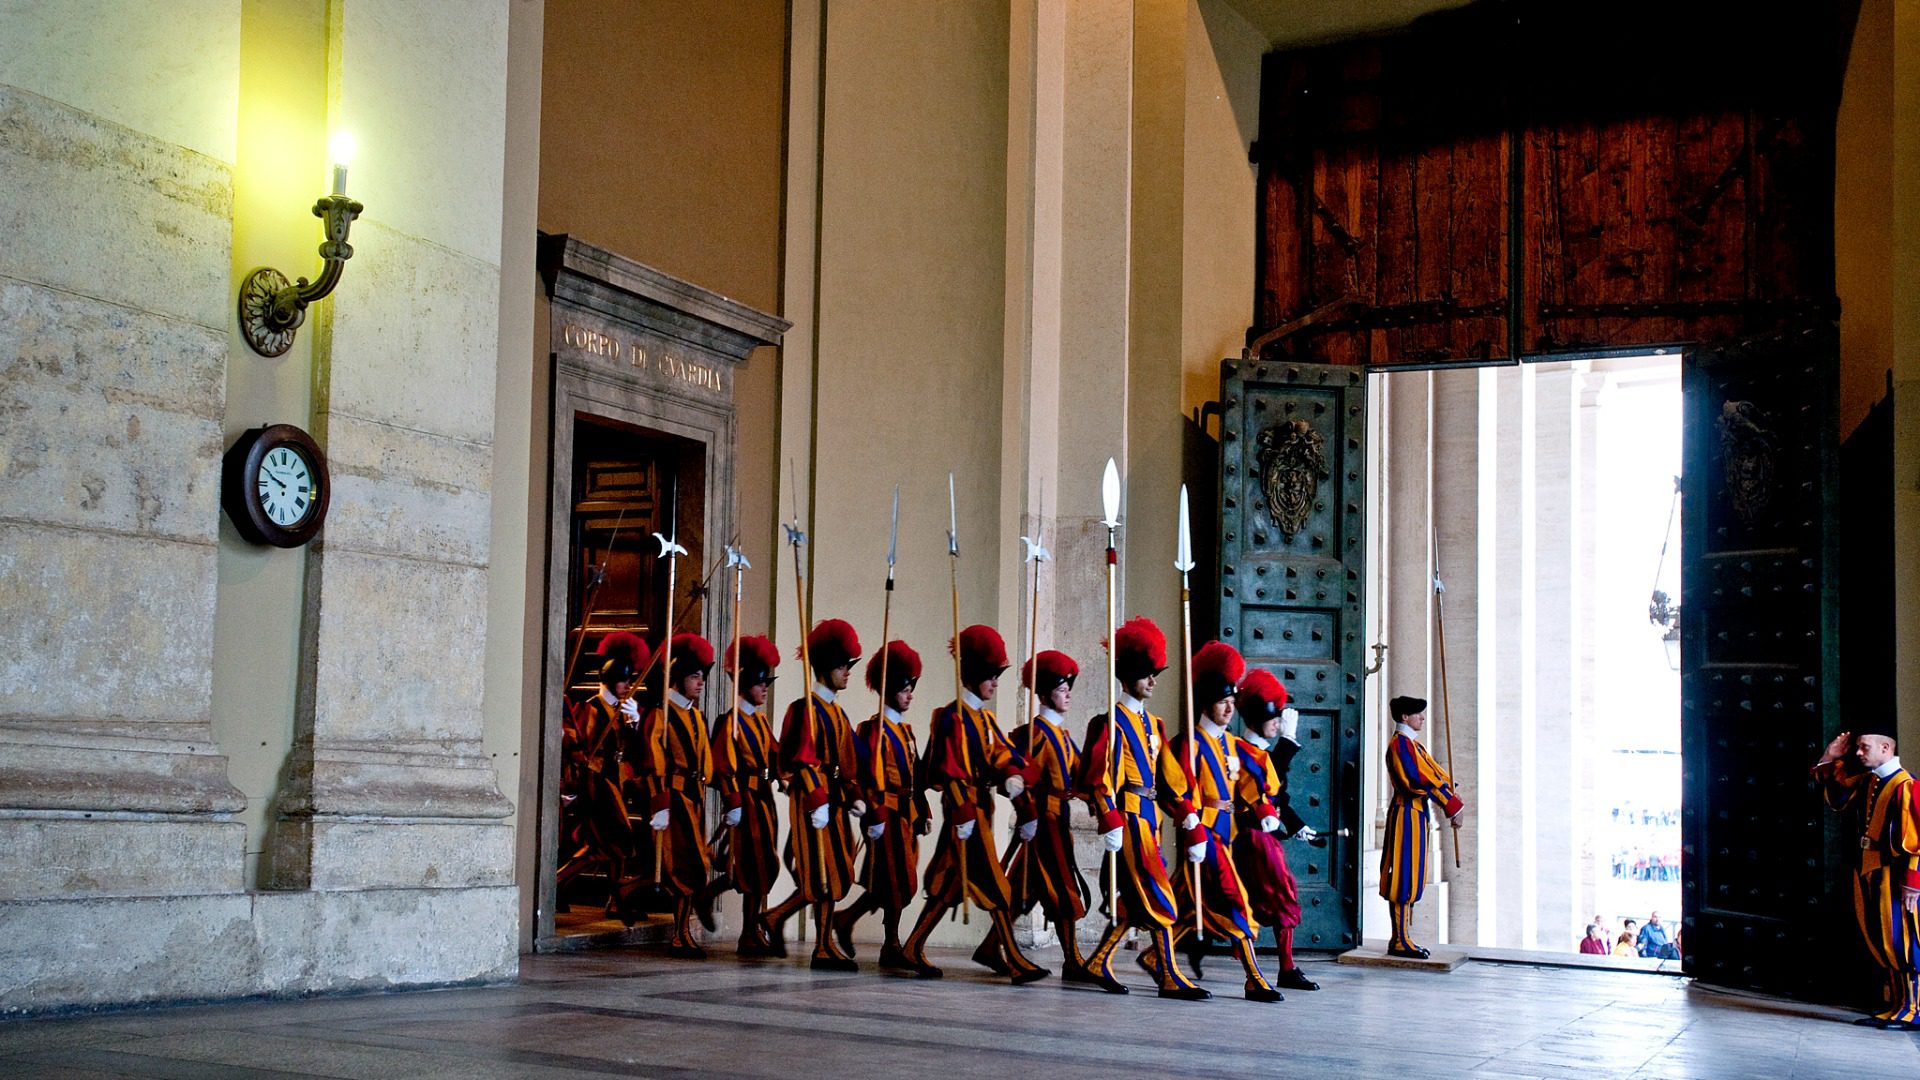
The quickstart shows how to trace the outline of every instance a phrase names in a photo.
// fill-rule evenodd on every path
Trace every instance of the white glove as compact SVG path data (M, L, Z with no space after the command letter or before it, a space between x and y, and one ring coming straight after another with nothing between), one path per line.
M1310 842L1316 839L1319 834L1310 826L1302 826L1302 828L1295 833L1292 838L1304 842Z
M864 817L868 810L867 804L862 800L856 798L851 805L850 811L853 816L860 817Z
M1019 839L1024 842L1031 842L1037 834L1038 822L1037 818L1018 825L1018 831Z
M1004 791L1009 798L1019 798L1026 788L1024 780L1018 774L1007 776L1004 785Z
M668 826L669 810L663 808L652 815L650 821L650 827L655 831L665 830Z
M1195 813L1190 813L1181 821L1181 828L1188 830L1195 828L1199 825L1199 816Z
M830 810L829 805L823 804L811 811L809 820L811 827L817 830L825 828L828 822Z
M1282 738L1297 743L1297 731L1299 719L1299 712L1294 707L1286 707L1281 711L1279 733Z
M742 808L736 807L726 811L723 818L724 824L730 827L738 826L742 817Z
M637 725L640 721L640 713L636 700L629 698L620 703L619 710L625 723Z
M1187 855L1189 862L1200 863L1206 859L1208 848L1208 841L1204 841L1188 846Z
M1116 853L1120 851L1123 845L1124 826L1102 834L1101 838L1107 851Z
M1269 815L1260 819L1259 826L1262 832L1270 833L1276 831L1281 825L1280 819L1276 816Z
M965 841L970 840L975 830L976 820L971 818L960 823L956 829L956 835L960 841Z
M883 820L869 825L866 830L867 836L870 840L877 840L881 838L885 832L887 823Z

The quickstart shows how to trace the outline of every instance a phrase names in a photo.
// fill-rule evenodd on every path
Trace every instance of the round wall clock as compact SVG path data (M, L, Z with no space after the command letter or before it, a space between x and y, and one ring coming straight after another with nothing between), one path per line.
M330 495L330 483L325 456L311 436L295 425L279 424L249 430L240 436L223 457L222 504L240 535L254 543L289 548L305 544L315 536L323 524Z

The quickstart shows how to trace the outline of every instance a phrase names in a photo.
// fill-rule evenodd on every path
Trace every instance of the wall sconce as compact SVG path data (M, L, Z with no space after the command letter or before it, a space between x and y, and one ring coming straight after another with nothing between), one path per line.
M364 210L363 205L345 195L347 168L356 146L350 133L340 132L329 142L334 171L332 193L317 200L311 212L324 221L324 238L318 249L324 265L317 279L310 283L305 276L290 284L284 275L271 267L255 270L243 282L238 299L238 314L243 335L254 352L271 358L284 354L292 345L297 329L303 324L307 306L327 296L339 284L345 262L354 252L347 240L352 221Z

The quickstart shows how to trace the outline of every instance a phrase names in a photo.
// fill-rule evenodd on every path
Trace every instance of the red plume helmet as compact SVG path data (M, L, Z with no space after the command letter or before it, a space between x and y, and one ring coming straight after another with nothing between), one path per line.
M840 619L827 619L819 622L808 635L807 646L810 661L816 674L846 665L858 659L862 652L857 633L849 623Z
M888 643L882 651L867 661L865 678L868 687L878 691L881 675L882 655L885 659L889 695L917 681L922 673L922 659L906 642L897 639Z
M1193 702L1204 707L1237 694L1237 685L1246 672L1246 663L1236 648L1215 640L1203 646L1193 658L1194 686Z
M1010 665L1004 640L996 630L983 624L975 624L961 630L958 642L958 653L961 663L963 681L969 684L996 677ZM954 643L949 641L950 654L954 649Z
M716 654L712 645L700 635L684 632L673 636L671 646L669 681L675 682L697 671L704 673L712 666Z
M1116 632L1113 648L1117 673L1122 681L1130 681L1161 672L1167 667L1167 648L1165 635L1155 623L1143 616L1135 616L1120 626Z
M1256 727L1277 716L1288 702L1288 691L1278 679L1265 669L1253 668L1239 682L1237 707L1247 726Z
M1055 650L1045 650L1038 653L1034 659L1023 665L1022 684L1032 689L1043 698L1063 683L1071 685L1079 673L1079 666L1068 654Z
M637 635L624 631L615 631L602 637L597 652L603 659L600 672L602 682L609 684L622 681L631 681L648 664L651 654L645 642Z
M776 646L764 636L742 636L738 641L739 657L739 688L743 689L772 681L780 660ZM730 673L735 667L735 645L729 645L725 658L725 667Z

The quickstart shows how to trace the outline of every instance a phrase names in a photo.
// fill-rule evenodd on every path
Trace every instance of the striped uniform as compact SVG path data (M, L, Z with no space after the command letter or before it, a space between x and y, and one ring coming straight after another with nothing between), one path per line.
M1874 962L1886 973L1885 997L1891 1008L1878 1014L1881 1019L1920 1024L1920 920L1902 904L1902 888L1920 888L1920 807L1916 807L1913 777L1898 766L1883 778L1843 760L1816 765L1813 777L1830 807L1852 814L1858 829L1860 862L1852 883L1856 917Z
M1171 740L1170 756L1184 775L1208 842L1205 860L1197 865L1204 903L1200 914L1209 935L1227 940L1236 957L1241 961L1250 985L1269 986L1254 957L1254 943L1261 928L1251 906L1250 896L1234 859L1234 795L1241 781L1242 762L1238 747L1244 740L1223 729L1211 733L1204 723L1198 726L1192 774L1186 773L1188 734L1183 733ZM1182 916L1175 930L1176 942L1194 933L1193 864L1189 863L1175 883ZM1162 779L1162 795L1173 787Z
M714 769L705 717L688 700L669 700L665 714L658 707L645 714L641 728L646 752L637 765L640 783L649 793L651 810L668 809L668 822L664 837L652 829L656 843L665 840L660 855L661 885L677 898L672 945L692 946L693 897L706 888L711 874L711 862L706 842L705 793Z
M1298 832L1305 824L1286 797L1284 775L1299 746L1291 740L1279 739L1266 751L1244 737L1235 742L1241 763L1240 781L1236 789L1237 829L1234 845L1235 862L1246 887L1251 908L1260 923L1274 928L1277 936L1300 925L1301 917L1297 885L1285 858L1283 836ZM1273 832L1262 831L1259 823L1269 817L1279 817L1282 828Z
M1427 874L1428 836L1432 824L1429 802L1442 804L1447 818L1459 813L1464 805L1455 792L1450 776L1419 743L1400 730L1390 740L1386 752L1387 771L1393 790L1386 817L1379 893L1388 903L1393 926L1391 948L1414 949L1407 932L1412 906L1421 899Z
M1010 919L1011 887L1000 864L993 835L993 786L1014 775L1031 776L1027 763L1007 739L994 714L975 698L967 703L950 703L934 713L928 751L921 761L923 789L941 791L944 821L926 876L926 906L905 945L906 955L915 963L925 964L925 941L943 913L960 902L963 878L960 860L966 858L964 881L969 899L991 916L1009 965L1016 977L1037 968L1014 944ZM956 833L959 824L974 821L973 835L963 842Z
M1119 897L1107 897L1117 917L1087 963L1095 974L1111 979L1110 958L1130 926L1146 931L1165 963L1160 965L1161 989L1193 987L1173 955L1170 935L1178 920L1178 901L1160 847L1161 818L1153 782L1157 774L1176 789L1165 793L1165 802L1175 816L1175 826L1194 810L1181 761L1171 758L1162 720L1145 709L1144 702L1125 699L1114 708L1112 728L1117 729L1118 754L1110 751L1108 716L1096 716L1090 724L1082 764L1080 788L1100 822L1097 828L1103 834L1118 828L1125 829L1118 857ZM1183 837L1183 847L1207 839L1204 830L1196 827ZM1109 877L1103 867L1101 878L1103 892Z
M791 818L784 860L795 881L799 898L808 903L836 902L846 895L853 879L853 837L847 812L855 796L856 747L852 724L832 694L816 686L809 696L793 703L786 713L780 745L780 758L790 800ZM810 816L815 807L830 806L827 825L821 829L811 828Z
M777 850L778 818L772 779L777 765L777 744L765 713L750 706L738 707L716 719L710 740L714 759L713 785L720 793L726 810L742 810L739 826L719 829L716 851L735 887L744 894L752 894L764 900L777 881L780 870Z
M1009 737L1014 746L1032 749L1031 764L1036 773L1035 783L1014 802L1018 823L1038 822L1032 842L1013 839L1003 860L1013 889L1012 911L1023 916L1038 903L1054 922L1063 926L1084 916L1088 909L1087 887L1077 865L1071 831L1071 804L1082 755L1059 714L1044 708L1031 724L1018 729Z
M861 724L856 747L860 758L859 783L869 808L865 824L887 823L881 839L869 841L859 880L878 907L898 910L909 904L918 891L918 824L930 816L924 795L915 787L919 755L913 727L889 707L884 721L878 714Z
M630 925L645 916L634 903L627 877L641 868L641 841L630 819L622 789L625 732L618 706L602 691L575 707L563 736L564 779L567 853L556 879L561 887L597 861L606 865L615 912Z

